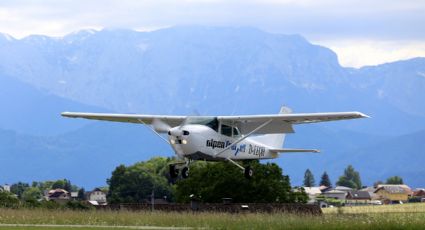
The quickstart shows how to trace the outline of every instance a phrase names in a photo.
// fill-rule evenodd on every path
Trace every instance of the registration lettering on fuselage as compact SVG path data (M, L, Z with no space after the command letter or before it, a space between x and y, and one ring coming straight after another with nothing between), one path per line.
M266 151L265 147L261 146L260 146L249 144L248 153L248 154L261 157L265 156L265 151Z

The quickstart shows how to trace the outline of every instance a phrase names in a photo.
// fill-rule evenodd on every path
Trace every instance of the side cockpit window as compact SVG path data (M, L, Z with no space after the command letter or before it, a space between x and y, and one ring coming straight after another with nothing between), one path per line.
M215 118L213 119L207 123L205 125L209 127L215 131L218 132L218 122L217 118Z
M240 135L240 133L237 127L235 126L232 127L232 126L222 124L221 127L221 134L226 136L233 137L239 137Z
M221 134L231 137L232 137L232 127L226 125L222 125L221 128Z

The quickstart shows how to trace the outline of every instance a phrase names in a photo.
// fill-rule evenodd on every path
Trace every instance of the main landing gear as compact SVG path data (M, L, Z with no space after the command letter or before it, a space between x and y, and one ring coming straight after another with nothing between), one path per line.
M189 177L189 169L188 164L184 163L178 164L170 164L169 166L169 170L170 176L172 179L176 179L179 175L179 173L181 173L181 177L184 178L184 179ZM183 167L181 166L182 164L183 166Z
M244 174L245 178L249 179L252 178L252 177L254 173L253 169L249 166L248 166L244 168Z
M185 179L189 177L189 167L188 167L190 162L185 162L187 163L182 163L170 164L169 167L170 178L174 179L178 178L179 174L180 174L183 179ZM242 169L244 174L245 178L249 179L253 177L254 172L251 166L244 167L239 164L236 162L230 159L227 159L227 160L241 169Z
M249 179L253 177L254 172L252 168L251 167L251 166L244 167L238 163L233 160L229 158L226 158L226 160L243 170L243 171L245 178Z

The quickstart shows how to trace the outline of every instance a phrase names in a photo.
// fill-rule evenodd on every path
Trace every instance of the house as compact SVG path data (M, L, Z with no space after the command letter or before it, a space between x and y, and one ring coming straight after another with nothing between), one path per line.
M346 203L349 204L356 204L354 205L361 204L368 204L371 200L372 199L369 193L370 192L358 190L356 191L348 191L346 197Z
M72 192L70 193L71 199L75 201L76 200L78 200L78 192Z
M415 189L417 190L413 191L412 196L414 198L413 200L417 202L425 202L425 189Z
M90 203L106 204L107 202L106 195L107 194L100 189L99 188L95 188L93 191L89 192L86 193L86 198ZM96 201L94 202L90 202L91 201Z
M383 201L383 203L387 204L394 203L404 202L408 201L409 196L413 194L412 190L406 185L394 185L384 184L382 185L378 185L377 188L374 193L378 195L379 199Z
M364 191L368 192L371 198L371 200L379 200L379 198L378 194L374 193L376 191L376 187L370 186L368 187L367 187L360 189L360 191Z
M8 184L4 184L6 185L0 186L0 191L10 192L10 186Z
M345 201L347 195L347 191L343 191L335 189L333 189L323 192L323 196L325 196L327 198L331 198L339 200L341 200Z
M309 198L308 203L311 204L316 202L316 198L317 196L322 194L321 187L303 187L305 192L308 196Z
M415 191L413 191L412 196L415 197L425 198L425 189L419 189Z
M71 199L71 197L69 192L63 189L53 189L55 190L50 190L47 194L46 199L48 200L52 200L59 203L63 204L67 202Z
M336 186L334 189L336 190L343 191L347 192L355 190L353 188L342 186Z

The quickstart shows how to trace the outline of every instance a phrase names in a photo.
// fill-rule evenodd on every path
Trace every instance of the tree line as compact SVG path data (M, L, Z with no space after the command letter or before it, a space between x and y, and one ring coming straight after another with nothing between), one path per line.
M245 165L249 164L256 173L254 177L250 179L245 178L240 169L231 164L224 162L204 162L200 161L194 162L190 165L190 177L185 179L179 178L175 180L170 177L168 170L168 165L176 160L172 158L155 157L147 161L128 166L120 165L112 172L112 176L107 182L109 186L109 190L107 198L109 203L139 203L149 201L152 197L165 199L170 202L188 202L192 199L212 203L222 202L222 198L232 198L234 202L245 202L249 203L272 202L288 203L299 202L303 203L307 202L308 197L303 190L294 190L291 188L289 176L283 174L282 169L276 164L272 163L260 164L259 161L244 162Z
M289 176L283 174L282 170L276 163L268 163L262 164L257 160L246 162L241 162L244 166L250 165L256 173L253 178L248 179L243 176L240 169L231 164L224 162L204 162L200 161L194 162L190 165L191 176L185 179L181 178L171 178L168 171L169 164L176 162L174 158L155 157L143 162L139 162L129 166L121 165L115 168L107 182L107 198L109 203L137 203L150 202L150 198L160 198L170 202L180 202L184 203L194 199L204 202L213 203L222 202L222 198L232 198L233 202L250 203L267 203L271 202L290 203L298 202L303 203L307 202L308 197L302 188L292 189ZM68 179L53 181L35 182L31 184L20 182L11 185L11 192L17 196L1 194L0 199L6 200L11 204L20 203L36 206L42 204L43 191L60 188L72 192L78 192L78 200L83 200L85 193L84 189L72 184ZM344 171L343 175L339 177L336 185L348 187L359 190L362 186L360 175L350 164ZM303 185L307 187L314 187L316 183L313 173L308 168L304 175ZM319 185L330 187L332 183L326 171L320 177ZM387 179L386 184L403 184L402 178L395 176ZM383 183L379 181L375 183Z
M336 183L337 186L343 186L355 189L362 189L362 184L359 172L355 170L352 165L348 165L344 170L343 175L341 175ZM313 173L308 168L304 174L303 186L308 187L312 187L316 186L315 179ZM403 179L398 176L394 176L387 178L386 182L380 181L376 181L374 184L375 187L379 184L404 184ZM317 185L322 186L331 187L332 185L330 178L326 171L321 175L320 183Z

